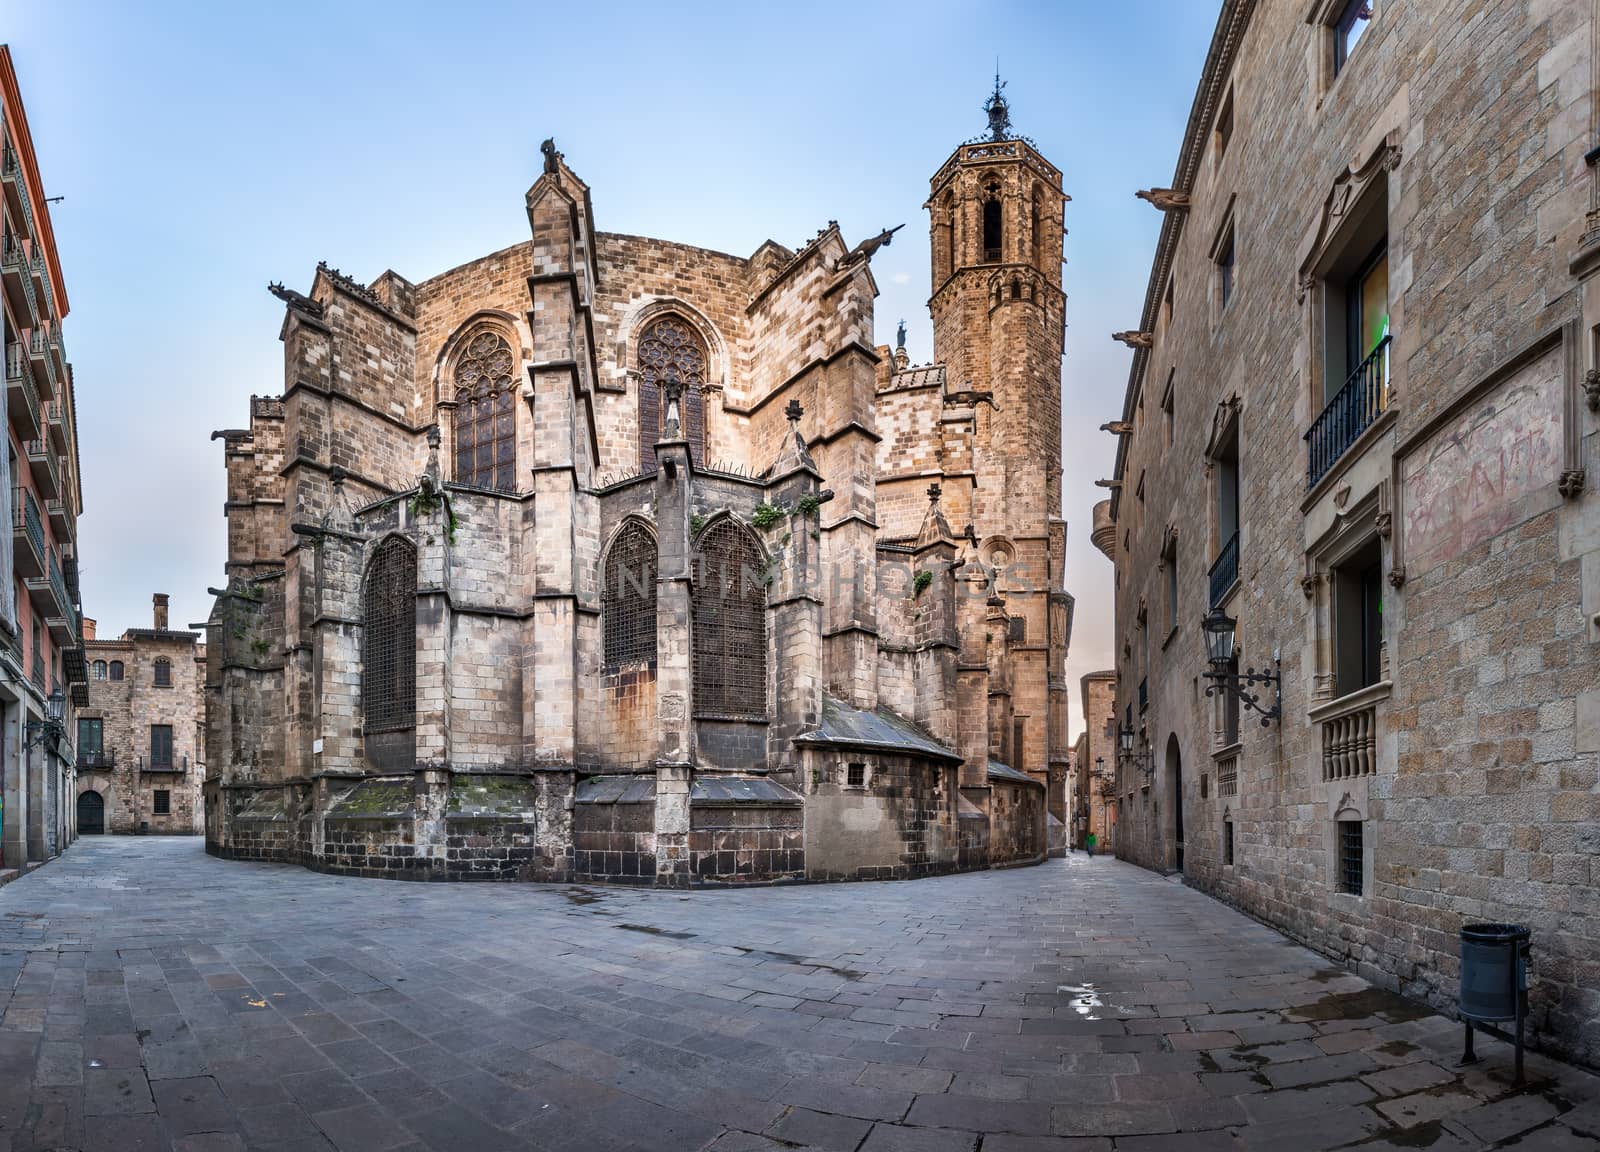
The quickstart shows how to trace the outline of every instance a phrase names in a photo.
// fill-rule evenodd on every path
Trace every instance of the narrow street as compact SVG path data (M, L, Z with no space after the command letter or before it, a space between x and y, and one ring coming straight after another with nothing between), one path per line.
M688 893L562 886L422 885L321 876L299 868L211 860L197 838L89 838L0 893L0 1149L473 1149L648 1149L1050 1152L1069 1149L1465 1148L1574 1149L1600 1147L1600 1085L1592 1075L1531 1055L1529 1089L1511 1092L1509 1050L1484 1040L1479 1066L1458 1071L1459 1026L1372 987L1201 894L1116 860L1076 856L1041 867L923 881Z

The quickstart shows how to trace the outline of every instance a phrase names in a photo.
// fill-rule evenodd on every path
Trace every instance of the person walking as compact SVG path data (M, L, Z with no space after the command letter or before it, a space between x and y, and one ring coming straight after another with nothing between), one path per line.
M1085 844L1087 854L1090 859L1094 858L1097 839L1095 833L1091 831L1086 835Z

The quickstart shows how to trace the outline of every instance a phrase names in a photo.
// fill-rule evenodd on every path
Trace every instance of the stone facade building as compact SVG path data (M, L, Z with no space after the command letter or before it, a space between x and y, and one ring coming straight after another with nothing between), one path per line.
M0 535L0 734L0 863L7 874L58 855L75 838L73 712L89 700L79 628L78 518L82 510L73 372L66 358L62 324L70 310L45 191L9 48L0 44L0 309L6 385L0 396L6 439L0 458L0 502L11 531Z
M1074 749L1075 784L1073 791L1075 802L1072 824L1074 846L1082 846L1091 830L1097 838L1097 851L1114 852L1117 799L1115 794L1117 673L1113 670L1085 674L1080 681L1084 725Z
M203 831L205 648L198 632L170 629L168 595L154 594L152 627L126 630L117 640L100 640L94 636L95 622L85 618L85 647L93 693L91 706L80 710L77 719L77 817L79 834L110 833L195 834Z
M1600 138L1595 5L1589 0L1489 0L1471 13L1417 0L1281 5L1225 0L1170 187L1139 193L1165 214L1139 328L1118 335L1134 347L1104 546L1117 565L1118 718L1135 745L1119 766L1119 853L1153 868L1170 869L1378 981L1447 1008L1456 1001L1459 927L1478 920L1526 923L1533 929L1532 1027L1540 1043L1592 1064L1600 1062L1600 503L1593 460L1600 402L1600 209L1592 149ZM1231 671L1281 673L1281 685L1255 683L1259 711L1213 694L1201 621L1216 608L1237 622Z
M1063 203L1060 172L1009 127L998 91L989 136L957 148L932 179L934 364L874 343L872 255L893 232L851 246L833 222L795 249L768 241L747 258L597 229L589 189L547 140L543 171L525 196L530 238L418 284L388 271L368 286L321 265L306 295L284 288L285 393L251 400L249 427L223 431L228 476L229 576L208 623L207 847L222 855L299 861L324 870L412 878L602 879L661 884L898 877L1037 860L1046 853L1046 784L1063 787L1068 755L1064 669L1073 605L1064 588L1065 523L1059 518Z

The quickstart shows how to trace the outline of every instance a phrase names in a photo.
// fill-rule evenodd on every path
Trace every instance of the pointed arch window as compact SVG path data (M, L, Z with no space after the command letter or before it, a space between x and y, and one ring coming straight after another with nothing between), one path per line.
M669 315L656 320L643 330L638 345L639 388L639 458L641 471L653 471L656 465L654 446L661 437L665 425L668 385L680 386L681 431L696 461L704 457L704 398L701 391L706 381L708 356L705 345L692 326L680 317Z
M516 480L514 392L516 359L511 344L499 331L486 329L471 335L455 367L455 482L501 492L515 491Z
M657 655L657 547L654 537L644 525L631 520L620 531L608 552L603 573L602 608L605 672L615 672L628 665L647 664L654 668Z
M1045 271L1041 204L1042 194L1039 187L1035 185L1031 198L1031 239L1033 251L1033 265L1042 271Z
M765 718L767 649L765 564L760 548L744 530L729 519L718 520L704 530L697 541L697 569L693 597L693 644L694 710L697 715L737 718Z
M367 732L399 730L414 727L416 682L415 671L417 556L415 548L406 539L390 536L378 545L368 567L364 599L363 673L362 678L363 707Z
M1002 258L1002 210L999 185L990 183L985 190L982 205L982 229L983 259L985 263L999 263Z

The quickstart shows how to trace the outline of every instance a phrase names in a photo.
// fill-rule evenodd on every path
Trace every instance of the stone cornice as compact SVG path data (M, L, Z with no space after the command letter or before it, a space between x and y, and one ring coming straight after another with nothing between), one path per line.
M1170 190L1183 195L1190 195L1209 140L1210 130L1240 45L1256 5L1256 0L1224 0L1194 99ZM1146 294L1139 331L1154 331L1159 307L1188 212L1168 212L1164 215ZM1123 408L1123 419L1132 423L1143 376L1151 352L1147 349L1135 349ZM1113 477L1120 479L1125 466L1129 437L1120 438ZM1112 517L1116 517L1121 492L1112 490Z

